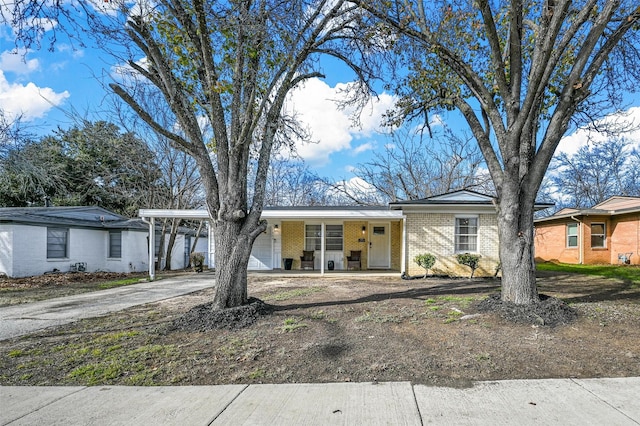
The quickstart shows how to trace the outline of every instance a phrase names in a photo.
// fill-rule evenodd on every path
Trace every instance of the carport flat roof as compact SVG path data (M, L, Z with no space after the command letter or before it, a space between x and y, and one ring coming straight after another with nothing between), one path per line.
M261 218L266 219L335 219L360 220L398 220L402 219L403 215L402 211L383 208L359 207L350 207L346 208L341 206L339 207L315 207L293 208L265 208L262 213ZM208 213L205 209L191 210L149 209L140 209L138 216L145 218L172 218L195 219L209 219Z

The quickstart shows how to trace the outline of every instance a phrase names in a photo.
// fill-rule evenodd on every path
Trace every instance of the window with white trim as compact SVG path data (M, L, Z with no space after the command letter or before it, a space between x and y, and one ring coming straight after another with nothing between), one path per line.
M591 223L591 248L606 248L606 228L605 223Z
M566 244L567 248L573 248L578 247L578 223L568 223L566 226Z
M455 252L477 252L478 228L478 217L456 217L455 222Z
M321 225L305 225L305 250L309 251L312 250L321 250Z
M325 225L325 251L342 251L343 247L343 225Z
M325 225L325 251L343 251L343 225ZM313 250L317 251L321 250L322 232L322 225L305 225L305 250Z
M64 259L68 257L68 244L69 228L47 228L47 259Z
M122 246L122 232L119 230L109 230L109 243L108 258L121 258Z

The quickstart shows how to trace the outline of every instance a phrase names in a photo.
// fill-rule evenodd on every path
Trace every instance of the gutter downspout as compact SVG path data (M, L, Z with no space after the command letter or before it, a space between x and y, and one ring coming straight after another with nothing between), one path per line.
M148 249L149 259L149 265L148 269L149 275L149 280L154 282L155 278L155 221L152 216L149 221L146 217L141 217L143 223L149 224L149 245Z
M573 215L569 217L574 221L578 222L579 226L578 240L579 256L579 264L583 264L583 247L584 249L583 240L583 222L578 219L574 216Z

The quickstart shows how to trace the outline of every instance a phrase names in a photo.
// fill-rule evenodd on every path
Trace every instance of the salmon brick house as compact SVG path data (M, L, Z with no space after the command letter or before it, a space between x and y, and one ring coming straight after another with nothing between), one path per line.
M424 270L413 261L417 254L431 253L436 256L436 262L430 273L454 276L469 276L470 268L457 264L456 253L471 253L480 255L480 264L475 276L495 276L499 262L499 248L496 211L493 197L472 191L462 190L423 199L391 203L387 206L366 207L358 206L266 207L261 216L268 224L266 231L255 240L248 268L253 271L292 270L318 272L356 270L385 270L411 275L424 275ZM139 215L149 221L162 217L178 217L196 219L209 219L206 210L140 210ZM209 267L216 267L213 263L215 249L213 235L209 234ZM537 208L550 207L546 205Z
M640 197L632 197L614 196L588 209L563 209L551 216L535 220L535 252L536 260L575 264L640 264Z

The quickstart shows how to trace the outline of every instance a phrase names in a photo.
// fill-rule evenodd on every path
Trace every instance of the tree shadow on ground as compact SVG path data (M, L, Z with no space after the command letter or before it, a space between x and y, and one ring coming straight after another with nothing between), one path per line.
M424 300L430 297L441 296L463 296L473 294L484 293L488 295L500 289L500 280L496 279L477 279L453 280L449 279L441 284L430 285L426 282L424 286L416 286L421 281L417 280L407 281L408 285L415 283L412 287L405 290L378 293L367 295L353 299L343 300L338 299L305 303L297 303L282 305L273 305L274 311L283 311L310 308L317 308L333 306L355 305L365 303L386 301L396 299L409 299Z
M540 292L549 293L553 293L567 303L582 303L612 301L627 301L636 303L640 303L640 285L625 279L615 279L589 275L562 273L543 273L538 279L538 288Z

